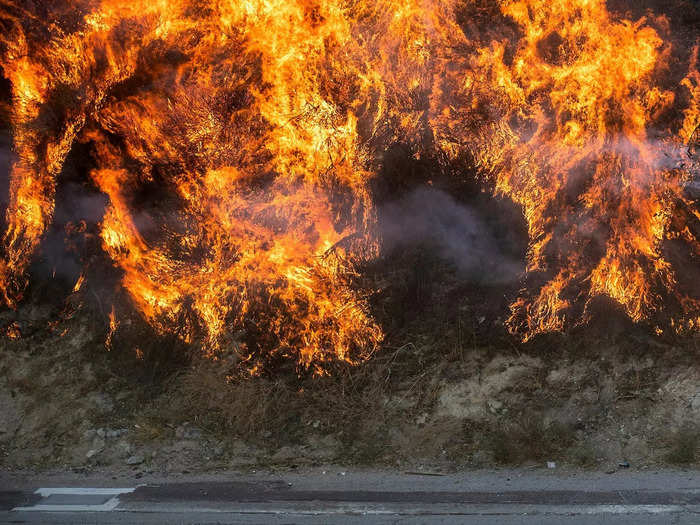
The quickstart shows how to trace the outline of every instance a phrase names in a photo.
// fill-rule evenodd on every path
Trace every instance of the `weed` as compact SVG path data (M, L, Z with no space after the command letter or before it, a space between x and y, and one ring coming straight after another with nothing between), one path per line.
M495 461L502 464L520 464L528 460L544 460L556 458L564 450L571 446L575 439L575 434L572 426L558 421L546 421L542 415L525 413L518 418L505 423L496 423L485 436L483 446L491 452Z

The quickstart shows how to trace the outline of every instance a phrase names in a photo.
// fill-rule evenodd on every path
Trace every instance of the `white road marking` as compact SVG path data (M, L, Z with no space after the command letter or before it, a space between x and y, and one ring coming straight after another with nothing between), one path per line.
M119 504L119 495L133 492L136 488L98 488L76 487L53 487L49 488L40 488L35 491L35 494L39 494L43 499L57 495L82 496L113 496L100 504L88 504L84 505L78 504L43 504L40 502L32 506L24 507L16 507L11 510L25 512L29 511L52 512L101 512L114 510Z

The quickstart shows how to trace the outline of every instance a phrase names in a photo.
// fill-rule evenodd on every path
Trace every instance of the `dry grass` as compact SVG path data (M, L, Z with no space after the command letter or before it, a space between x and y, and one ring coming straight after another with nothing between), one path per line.
M496 423L485 435L482 442L484 447L492 453L494 461L501 464L516 465L532 460L537 461L551 460L559 458L562 452L567 450L576 442L574 429L569 425L561 422L545 420L542 415L526 413L510 421Z
M684 426L672 433L669 439L670 449L666 458L671 464L680 465L688 465L696 463L700 457L700 431L695 424L689 424Z

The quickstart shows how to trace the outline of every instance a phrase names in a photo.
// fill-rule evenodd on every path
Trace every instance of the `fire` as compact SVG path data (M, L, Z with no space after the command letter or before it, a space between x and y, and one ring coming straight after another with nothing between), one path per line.
M102 247L122 274L122 285L141 315L160 332L175 332L188 342L200 342L212 356L240 332L239 350L243 361L260 354L287 356L320 373L322 364L336 359L355 363L367 358L383 339L382 331L369 312L368 291L358 284L357 265L380 255L372 183L380 172L384 152L397 141L411 146L416 157L427 148L449 163L464 159L495 194L521 205L530 236L525 290L513 303L510 328L525 338L585 321L592 298L607 295L635 320L656 319L672 301L678 313L668 322L679 330L695 330L700 324L700 300L679 284L677 263L664 251L668 239L680 239L697 258L700 242L689 220L700 220L700 211L684 189L699 173L691 153L700 122L697 49L680 84L665 83L673 47L663 15L634 21L612 16L603 0L528 0L477 2L470 0L183 0L58 2L46 8L13 0L0 5L0 19L7 29L0 43L2 72L11 83L14 150L0 286L7 304L15 306L25 288L27 267L53 217L56 180L75 142L89 144L95 167L89 177L109 201L101 226ZM112 309L109 340L119 324ZM494 23L478 23L484 8Z
M693 168L686 156L689 131L698 128L697 58L691 59L690 72L682 83L690 104L684 109L682 127L659 123L673 111L680 94L662 86L672 48L649 23L663 29L668 23L663 17L634 21L612 18L603 0L524 0L501 3L501 15L514 22L522 35L515 44L507 39L492 41L468 59L466 76L447 79L458 92L462 105L441 111L434 124L445 150L457 155L466 150L493 185L496 194L509 197L522 207L530 233L527 272L546 283L527 290L513 304L509 326L525 338L586 320L586 307L594 297L605 295L619 303L633 320L638 321L660 315L671 300L680 304L684 320L696 319L700 308L698 298L688 298L677 284L676 270L664 250L664 241L672 237L680 226L697 257L699 236L684 225L672 225L678 205L697 211L697 205L685 195L684 186L698 176L697 165ZM464 133L464 122L481 131L481 135ZM484 100L490 100L489 114L479 116ZM574 303L584 305L582 314L571 310Z
M109 327L107 335L105 342L105 348L110 352L112 348L112 341L114 334L119 326L119 322L116 317L115 310L113 306L109 315Z

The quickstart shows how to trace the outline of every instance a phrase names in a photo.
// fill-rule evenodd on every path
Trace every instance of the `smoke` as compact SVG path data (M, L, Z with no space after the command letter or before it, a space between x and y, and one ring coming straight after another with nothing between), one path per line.
M437 256L454 265L462 277L484 284L503 284L515 282L524 270L522 259L507 251L510 246L498 234L492 217L487 217L483 210L458 201L448 193L432 187L419 187L400 199L386 204L379 209L380 231L384 252L388 253L403 246L421 244L434 248Z

